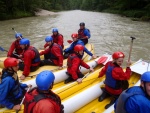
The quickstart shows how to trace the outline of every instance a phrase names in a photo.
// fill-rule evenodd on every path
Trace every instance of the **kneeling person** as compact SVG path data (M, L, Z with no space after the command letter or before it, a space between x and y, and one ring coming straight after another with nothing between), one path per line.
M98 100L99 101L101 102L102 101L106 98L110 96L114 97L110 102L110 103L105 106L105 109L109 108L116 100L122 92L123 90L127 89L129 85L127 80L130 78L131 72L130 66L131 62L127 62L126 67L126 71L124 72L121 66L123 62L125 56L122 52L118 51L114 53L113 53L112 57L113 59L114 60L107 63L106 64L102 70L100 71L99 76L100 77L104 76L106 73L106 78L104 83L106 87L102 88L103 92L100 96Z
M85 63L81 58L81 57L83 54L84 46L80 45L76 45L74 48L74 53L69 55L67 62L67 67L68 65L67 72L68 76L69 74L69 78L65 80L65 84L66 83L73 81L78 81L76 82L80 83L82 82L82 78L84 75L80 72L79 67L80 65L86 68L91 70L92 72L93 70L93 68L89 68L91 67Z
M26 38L20 40L20 45L23 50L24 50L22 58L23 62L20 62L19 65L19 69L23 71L23 73L21 77L19 78L22 80L26 79L24 78L28 76L30 72L36 71L39 67L40 63L40 55L38 51L35 47L30 46L30 41Z
M59 66L59 69L62 69L63 63L63 52L61 46L55 43L53 43L53 38L51 36L47 36L45 39L45 40L47 43L48 45L49 43L49 48L45 50L40 52L40 55L44 55L43 54L45 55L45 58L42 62L41 60L41 65L54 65Z

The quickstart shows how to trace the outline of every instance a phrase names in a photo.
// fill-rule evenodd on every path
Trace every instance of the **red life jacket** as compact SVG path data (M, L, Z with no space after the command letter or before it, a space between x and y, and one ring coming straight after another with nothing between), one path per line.
M25 94L24 109L24 113L32 113L33 111L33 109L37 102L43 99L49 99L55 102L59 105L60 109L60 113L64 113L63 107L64 108L62 104L61 106L61 101L58 95L57 95L50 91L49 93L43 94L45 93L40 93L37 88L34 88ZM37 90L38 94L35 94L31 93L34 91L35 93Z
M23 49L21 48L18 40L16 40L15 43L15 51L19 56L23 51Z
M38 50L34 47L30 46L31 47L27 48L26 52L28 50L34 51L35 55L33 60L32 58L32 65L39 63L41 59L40 60L40 55ZM24 54L24 53L23 52L23 54Z
M63 51L61 46L56 43L53 43L50 47L49 45L50 50L50 54L49 52L50 56L49 54L51 61L53 59L58 60L58 57L57 57L53 54L51 49L52 47L56 47L60 48L60 52L62 56L63 55Z
M90 30L86 28L82 29L79 29L78 32L78 36L80 40L82 38L85 37L84 30L87 29L90 33Z
M53 41L53 42L58 44L58 40L59 42L58 37L61 36L63 37L63 35L58 33L57 35L52 35ZM62 48L64 48L64 45L61 45Z
M67 61L67 66L70 67L72 66L72 61L73 59L79 57L75 54L70 54Z

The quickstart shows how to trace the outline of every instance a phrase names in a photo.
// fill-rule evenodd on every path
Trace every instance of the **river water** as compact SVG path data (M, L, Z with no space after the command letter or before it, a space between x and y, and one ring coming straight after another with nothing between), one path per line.
M63 34L65 43L65 45L69 44L66 41L71 38L71 34L77 32L79 28L79 23L81 22L85 22L87 28L89 28L91 32L91 37L89 41L90 42L94 44L95 48L95 54L97 55L101 55L107 52L109 53L113 53L115 51L123 51L125 54L127 60L130 47L131 40L130 37L131 36L137 37L136 38L133 43L133 47L131 57L131 61L135 61L141 58L145 60L149 60L150 62L150 23L146 22L133 21L129 18L119 16L119 15L104 13L97 12L93 12L77 10L72 10L74 11L68 11L58 12L57 14L53 15L44 16L32 17L17 19L12 20L0 21L0 46L8 50L11 43L11 42L16 39L14 38L15 32L11 29L14 28L18 32L22 32L23 36L29 38L31 42L31 44L39 49L42 48L45 42L44 41L45 37L52 34L51 30L55 27L58 28L60 33ZM6 53L0 51L0 56L6 56Z

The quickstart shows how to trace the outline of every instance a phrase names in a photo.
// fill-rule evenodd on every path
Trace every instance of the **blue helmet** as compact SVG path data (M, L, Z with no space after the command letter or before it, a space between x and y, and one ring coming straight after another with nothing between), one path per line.
M15 36L15 38L21 37L22 39L22 34L20 33L16 33Z
M141 77L141 81L146 82L150 82L150 71L146 71L148 72L143 73Z
M52 34L54 32L58 32L58 29L57 28L53 28L52 30Z
M46 36L45 41L48 42L53 41L53 38L50 36Z
M30 43L29 39L25 38L24 38L20 40L20 45L30 45Z
M41 72L37 75L36 79L36 83L39 90L49 90L49 89L51 85L54 81L55 80L55 76L54 75L51 71L46 70Z

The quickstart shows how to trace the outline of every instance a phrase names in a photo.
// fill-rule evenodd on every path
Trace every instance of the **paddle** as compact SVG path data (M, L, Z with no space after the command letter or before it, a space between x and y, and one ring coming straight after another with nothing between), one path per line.
M8 50L6 50L2 47L0 45L0 50L3 51L8 52ZM19 55L14 53L12 54L16 56L19 57Z
M73 40L68 40L66 41L70 44L73 43ZM84 38L79 38L82 39L86 39Z
M14 28L11 29L15 31L16 34L17 32L17 30L16 32Z
M67 40L67 41L70 45L73 41L71 40Z
M20 107L22 105L25 99L25 94L20 104ZM27 91L25 92L29 92L29 91L31 87L28 87ZM16 110L16 113L17 113L21 110Z
M131 36L130 38L131 38L130 51L129 52L128 63L130 60L131 55L133 44L133 40L137 38Z
M8 51L4 49L4 48L0 46L0 50L3 51L9 52Z
M107 56L103 56L99 58L97 62L97 64L101 64L105 63L105 61L109 58Z
M11 29L15 31L16 34L18 32L13 28ZM23 38L19 36L20 40L21 39Z

